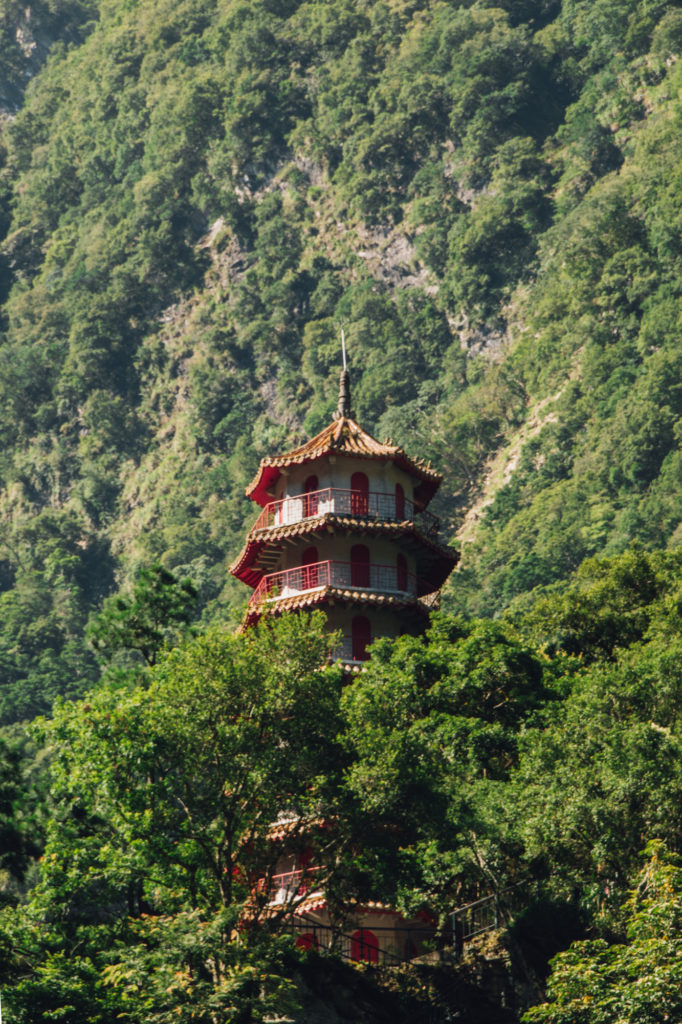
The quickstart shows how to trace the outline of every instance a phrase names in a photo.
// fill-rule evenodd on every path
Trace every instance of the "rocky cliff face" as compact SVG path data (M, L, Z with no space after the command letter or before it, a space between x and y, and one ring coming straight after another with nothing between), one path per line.
M84 36L85 25L96 16L96 4L87 0L83 3L59 0L55 3L42 2L26 3L15 0L8 0L2 6L0 17L0 116L12 116L21 108L26 88L45 62L53 45L59 41L68 45L81 41Z

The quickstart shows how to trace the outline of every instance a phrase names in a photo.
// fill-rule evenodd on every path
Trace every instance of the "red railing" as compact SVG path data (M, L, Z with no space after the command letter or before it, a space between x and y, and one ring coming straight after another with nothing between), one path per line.
M270 503L265 507L254 525L253 530L273 528L291 524L326 514L347 515L393 522L414 521L431 537L437 536L439 528L439 520L428 511L415 512L414 503L409 499L389 493L368 492L336 488L327 488L308 493L284 498Z
M417 577L398 566L379 565L371 563L347 563L326 561L279 571L264 576L250 599L249 605L258 605L268 600L279 600L328 586L340 588L402 594L417 596Z
M270 904L279 904L284 903L298 896L303 896L312 889L314 880L309 876L319 871L319 867L310 868L291 871L273 876L270 888Z

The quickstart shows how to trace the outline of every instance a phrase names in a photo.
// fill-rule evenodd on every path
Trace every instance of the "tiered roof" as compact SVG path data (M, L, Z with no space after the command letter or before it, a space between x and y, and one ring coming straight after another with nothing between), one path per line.
M253 529L236 560L229 567L230 573L252 587L256 587L264 575L273 570L267 563L266 552L281 541L325 532L329 526L352 533L403 538L406 542L418 545L424 556L421 577L435 588L441 587L458 561L457 552L426 536L413 521L407 520L403 522L385 521L367 517L325 512L316 517L277 527Z
M369 608L409 609L417 615L426 616L435 605L429 599L432 595L417 597L405 594L387 594L349 587L327 585L315 590L306 591L283 598L279 598L271 605L248 606L242 628L248 628L260 619L266 606L272 615L279 615L283 612L309 610L317 606L335 602L347 602L355 606L363 606Z
M268 610L275 614L287 610L297 610L336 601L377 607L388 606L424 614L457 561L457 553L437 542L436 535L415 516L414 512L422 513L439 487L443 477L424 460L411 458L402 448L391 441L378 442L351 417L349 376L345 368L340 377L339 403L333 421L308 442L284 454L263 458L256 475L246 489L246 495L264 507L274 500L279 477L293 466L301 466L331 457L384 461L388 460L415 480L411 515L401 523L355 513L327 511L294 523L262 526L260 518L248 536L246 544L230 568L231 573L254 588L274 568L281 543L325 531L342 529L350 533L382 535L400 538L402 546L418 549L418 595L389 595L351 587L327 586L278 599ZM263 612L263 605L249 606L244 623L245 627L258 620Z
M285 454L262 459L257 474L246 489L246 495L263 507L273 500L273 489L283 469L295 465L302 465L332 454L336 455L377 460L390 459L396 465L420 481L414 489L415 504L420 508L424 508L436 492L442 480L442 476L423 460L410 458L402 448L389 442L379 443L349 416L340 416L305 444Z

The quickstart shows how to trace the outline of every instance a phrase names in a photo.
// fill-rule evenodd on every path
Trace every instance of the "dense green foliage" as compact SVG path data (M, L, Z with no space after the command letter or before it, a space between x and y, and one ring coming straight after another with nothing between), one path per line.
M490 615L531 590L566 579L588 555L622 550L635 538L648 547L674 546L679 538L680 117L678 51L682 33L682 12L672 0L534 0L524 3L423 0L92 0L4 5L0 36L0 79L12 84L5 108L22 107L0 127L0 287L3 372L0 384L0 501L4 527L0 559L2 719L21 719L49 705L57 694L82 694L98 672L84 638L88 618L110 592L155 561L195 585L205 622L236 616L244 590L226 574L251 513L241 493L262 454L300 441L327 421L334 403L340 326L345 324L351 355L356 413L366 426L433 460L447 475L438 506L450 533L476 496L489 458L501 459L449 599L451 609Z
M560 949L581 929L588 938L555 961L548 1003L528 1020L610 1022L630 1004L634 1019L649 1024L645 1009L656 998L662 1008L679 1005L679 869L666 865L661 846L682 850L682 556L633 550L614 559L589 561L563 594L540 599L529 612L497 623L438 614L424 637L377 642L365 671L343 686L339 668L322 666L334 641L324 630L324 616L290 617L245 635L212 629L161 653L150 669L109 674L84 701L61 701L52 720L33 728L51 754L50 797L23 793L20 759L9 749L0 768L0 828L7 839L5 907L0 914L0 981L16 1021L195 1020L230 1023L265 1020L295 1003L296 956L286 925L302 898L293 887L288 900L269 905L269 885L283 851L312 851L317 881L341 923L349 900L384 900L411 915L427 909L437 920L441 942L450 942L450 911L480 895L525 882L525 915L552 913ZM27 894L21 886L30 849L26 822L46 819L43 856ZM650 838L654 860L631 902L622 907ZM545 957L555 940L541 937Z
M44 61L49 50L57 42L81 43L98 13L97 0L37 0L29 5L16 0L4 0L0 13L0 107L4 111L13 111L21 106L25 87Z
M40 880L23 907L7 910L0 925L0 969L12 985L9 1012L16 1021L59 1020L71 1022L127 1020L250 1021L287 1007L292 986L281 966L289 944L269 935L277 919L262 920L268 884L283 845L267 838L273 822L286 811L291 843L311 814L334 813L342 761L337 755L339 670L318 668L328 658L329 640L319 615L313 624L295 617L244 638L213 631L171 652L153 669L148 686L104 687L86 702L61 704L45 737L53 755L51 775L52 816L49 823ZM279 917L292 910L282 905Z
M348 779L368 815L400 822L403 829L397 863L385 851L379 861L386 867L371 882L388 886L387 896L408 902L425 898L444 909L481 887L499 889L529 875L544 882L547 896L564 900L579 891L582 908L590 915L612 913L637 867L640 850L647 837L662 836L675 850L682 847L678 809L682 798L681 676L680 557L634 551L613 560L588 562L566 594L544 600L512 625L438 618L424 643L409 638L377 644L370 667L344 697L355 758Z
M627 1020L629 1024L656 1024L677 1019L682 1011L682 872L676 860L666 855L665 846L659 842L650 844L651 857L638 880L638 886L626 904L628 943L610 946L603 939L577 943L554 959L550 990L553 1001L530 1011L523 1019L527 1024L615 1024Z
M157 565L140 571L130 596L117 595L106 600L101 613L91 623L88 639L100 658L107 664L118 654L136 658L148 666L154 666L161 648L178 640L190 622L197 595L196 590L189 580L181 582L161 566Z

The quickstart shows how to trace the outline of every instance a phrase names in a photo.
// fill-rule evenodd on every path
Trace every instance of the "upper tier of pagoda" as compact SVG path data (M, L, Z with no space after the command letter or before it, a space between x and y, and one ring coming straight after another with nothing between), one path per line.
M405 631L421 631L442 586L458 560L456 552L438 542L439 521L426 508L441 483L441 476L425 461L409 457L397 444L377 441L351 417L348 371L341 372L338 408L332 422L308 442L284 454L264 458L245 494L263 508L247 537L245 545L229 571L253 589L243 625L250 626L263 615L323 606L331 631L340 631L353 650L343 658L354 663L365 660L367 647L376 636L396 636Z
M414 489L414 503L419 510L425 508L437 490L443 477L422 460L410 458L401 447L387 442L379 443L349 416L341 415L305 444L287 453L262 459L257 474L246 489L246 495L263 507L273 500L278 482L283 470L315 461L330 455L375 460L388 460L418 481Z

